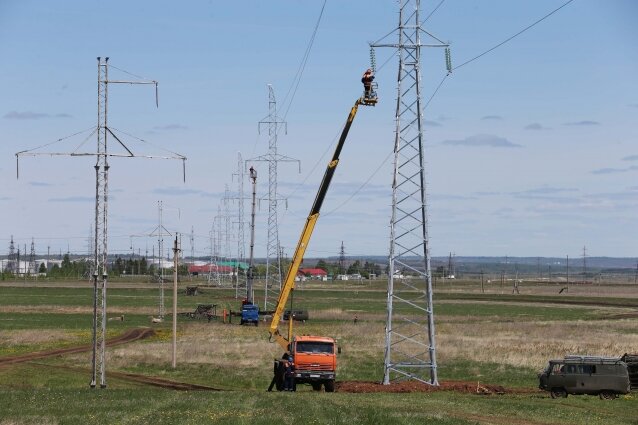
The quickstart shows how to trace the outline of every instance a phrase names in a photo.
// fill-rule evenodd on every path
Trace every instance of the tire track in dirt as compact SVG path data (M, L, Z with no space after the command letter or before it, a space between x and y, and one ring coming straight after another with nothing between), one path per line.
M36 360L70 354L85 352L92 350L92 345L83 345L80 346L29 353L16 356L0 357L0 368L5 367L9 367L21 363L30 362L30 364L38 367L63 369L77 372L90 373L89 369L62 365L52 365L33 362ZM107 372L108 377L114 378L147 385L168 389L182 391L224 391L220 389L203 385L172 381L167 379L137 374L121 372ZM154 335L154 330L150 328L136 328L128 330L121 335L106 341L107 347L111 347L128 343L147 338Z
M106 371L106 377L114 379L118 379L161 388L182 391L225 391L225 390L204 385L188 383L178 381L174 381L162 378L138 374L122 372ZM30 363L30 365L49 369L52 368L60 369L89 374L90 370L87 368L76 367L61 365L54 365L39 363Z
M68 354L80 353L92 350L92 345L87 345L86 345L28 353L15 356L0 357L0 367L8 365L36 360ZM136 328L128 330L121 335L110 339L106 341L107 347L119 345L143 339L154 335L154 330L150 328Z

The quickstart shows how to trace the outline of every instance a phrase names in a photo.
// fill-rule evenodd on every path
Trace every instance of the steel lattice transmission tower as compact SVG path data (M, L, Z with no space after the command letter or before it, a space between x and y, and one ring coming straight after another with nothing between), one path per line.
M17 269L16 264L16 255L15 246L13 238L13 235L11 235L7 265L7 271L12 274L15 274Z
M36 275L37 275L38 271L35 258L36 254L35 253L35 245L33 237L30 248L29 263L27 274L31 274L32 273Z
M396 49L399 60L394 157L394 168L390 233L389 273L387 299L387 316L385 336L385 350L383 383L388 385L391 381L412 379L438 386L434 319L426 202L426 186L424 165L422 95L421 82L421 47L449 47L421 27L419 0L400 0L399 7L398 43L386 44L374 44L370 47L390 47ZM426 45L421 42L422 33L432 37L440 44Z
M109 80L108 74L109 70L108 58L98 57L98 123L89 136L97 133L97 152L81 152L75 151L70 153L48 152L36 152L37 148L16 153L16 157L45 155L50 156L66 155L71 156L96 156L95 170L96 176L94 245L93 258L93 279L94 285L92 346L92 375L90 387L96 387L99 373L100 387L106 389L105 352L106 320L106 299L108 271L108 191L109 157L135 157L173 159L183 160L185 176L185 156L172 152L169 156L139 155L134 154L114 132L108 126L107 114L108 110L108 88L110 84L150 84L155 86L157 103L157 81L147 81L139 80L135 81ZM125 151L121 153L112 153L107 150L107 136L113 137ZM61 141L72 136L57 140Z
M233 174L237 176L237 198L238 203L237 218L237 261L235 269L236 273L236 292L235 297L238 298L240 296L247 298L247 278L240 275L242 271L240 265L245 259L245 238L244 205L244 179L246 174L244 168L244 161L240 152L238 151L237 172Z
M264 120L260 121L258 127L260 132L262 125L268 125L269 146L268 153L251 160L268 162L269 171L268 214L266 270L264 309L267 310L269 305L273 306L278 298L281 287L282 277L279 236L278 231L278 206L280 201L285 201L278 193L277 184L278 180L277 171L279 162L296 162L300 164L298 160L279 154L277 148L277 140L279 131L282 126L286 133L287 125L277 114L277 106L273 87L269 83L269 114Z
M94 293L92 375L90 386L95 388L97 381L97 374L100 373L100 387L106 387L105 353L106 337L106 312L107 300L106 296L108 275L107 264L107 245L108 239L107 235L108 201L108 173L109 167L108 162L107 139L108 128L107 121L108 85L108 58L102 59L98 57L98 115L97 138L97 152L95 169L96 175L95 226L94 267L93 271Z
M159 286L158 313L158 318L163 319L165 314L164 287L164 242L163 238L165 234L172 237L172 235L163 224L163 201L159 200L158 203L158 225L151 234L151 236L158 236L158 249L159 253L158 258L158 265L157 278Z

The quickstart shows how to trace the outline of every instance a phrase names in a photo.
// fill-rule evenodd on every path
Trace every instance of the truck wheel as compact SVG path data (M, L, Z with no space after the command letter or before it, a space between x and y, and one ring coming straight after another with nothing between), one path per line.
M552 398L554 399L559 398L566 398L568 395L565 389L561 388L553 388L550 393Z
M320 391L321 389L321 382L313 382L311 383L313 391Z
M242 318L240 321L240 325L244 325L244 321Z
M255 327L258 327L259 323L259 322L257 319L254 323Z
M614 392L610 391L601 391L599 394L600 399L603 400L612 400L617 398L618 396Z
M335 390L335 384L334 380L329 380L331 381L325 381L324 383L324 387L326 392L334 392Z

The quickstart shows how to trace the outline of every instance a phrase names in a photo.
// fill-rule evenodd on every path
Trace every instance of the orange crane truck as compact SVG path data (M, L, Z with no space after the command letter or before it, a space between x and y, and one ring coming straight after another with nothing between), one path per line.
M274 339L285 351L282 360L274 359L274 376L268 389L271 392L274 386L279 391L284 390L285 368L286 360L289 356L293 356L293 364L294 388L299 384L310 384L315 391L320 391L323 384L326 392L334 392L335 386L337 359L336 341L332 337L306 335L300 336L293 336L293 315L289 314L287 337L280 333L279 326L287 301L295 286L295 279L319 216L321 207L339 161L339 156L344 145L350 128L360 105L373 106L377 103L376 90L371 93L367 93L356 101L350 112L332 158L327 167L309 215L303 229L279 296L276 308L273 313L269 331L270 335L270 340Z

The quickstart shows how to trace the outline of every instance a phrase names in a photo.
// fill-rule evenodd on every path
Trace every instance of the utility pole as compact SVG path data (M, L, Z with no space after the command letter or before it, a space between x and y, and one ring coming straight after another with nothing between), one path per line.
M191 232L189 240L190 240L191 260L191 264L194 264L195 260L195 244L194 240L195 240L194 232L194 228L192 225L191 230Z
M177 289L178 277L179 255L180 250L178 246L178 234L176 234L174 242L173 253L174 257L173 258L174 262L173 269L173 305L172 338L172 366L174 370L176 367L176 357L177 348L176 344L177 322L177 297L178 293Z
M567 268L566 275L566 292L569 293L569 257L567 254L566 259L566 270Z
M190 261L191 265L195 265L195 245L194 238L195 240L194 232L194 228L192 225L191 229L190 240L191 257ZM189 280L192 280L192 274L189 272L188 274Z
M438 386L434 316L432 294L432 278L427 216L425 158L423 138L423 110L421 86L421 47L446 47L447 71L451 71L448 46L421 27L420 0L399 0L398 42L370 44L371 49L378 47L393 48L399 58L397 90L396 123L394 146L394 164L392 189L392 209L390 225L390 240L388 289L383 384L396 380L411 379ZM393 277L396 269L406 269L417 277L409 280ZM422 33L433 39L439 44L422 44L421 39ZM420 259L417 266L413 260L415 256ZM395 302L401 307L395 309Z
M251 216L250 229L251 233L250 237L249 260L249 264L247 272L247 292L246 296L247 300L250 304L254 304L254 255L255 233L255 223L256 201L256 189L257 173L255 169L251 166L249 171L249 175L252 182L252 199Z
M16 160L21 156L34 156L41 155L54 156L58 155L75 156L96 156L95 173L96 178L95 205L95 247L94 251L93 292L92 366L91 389L96 387L99 373L100 387L106 388L105 352L108 267L108 192L109 157L137 157L171 159L178 159L182 161L185 176L185 163L186 157L178 154L170 156L135 155L113 131L108 125L107 115L108 109L108 87L112 84L146 84L155 86L156 107L158 104L158 81L126 81L109 79L109 58L97 57L98 78L97 96L98 100L97 125L89 136L97 133L97 152L75 152L67 153L45 152L36 152L37 148L16 153ZM113 137L126 152L117 154L107 150L107 136ZM61 141L73 136L68 136L57 141ZM16 174L19 178L19 165Z
M583 283L587 282L586 281L587 274L586 255L586 246L584 246L583 249Z
M481 292L484 293L484 273L482 269L480 273L481 277Z
M450 257L448 258L447 269L447 277L450 278L454 277L454 270L452 267L452 254L450 251Z
M257 124L259 133L263 124L268 126L269 145L268 154L249 160L253 162L258 161L268 162L269 180L268 203L269 203L266 265L264 309L268 310L268 305L274 306L279 296L282 281L281 270L281 260L279 256L278 211L279 201L285 201L285 198L281 198L278 191L278 163L283 162L298 162L300 172L300 162L295 159L279 154L277 148L277 139L281 126L287 133L287 124L277 114L277 108L274 90L271 84L268 84L269 96L269 115Z

